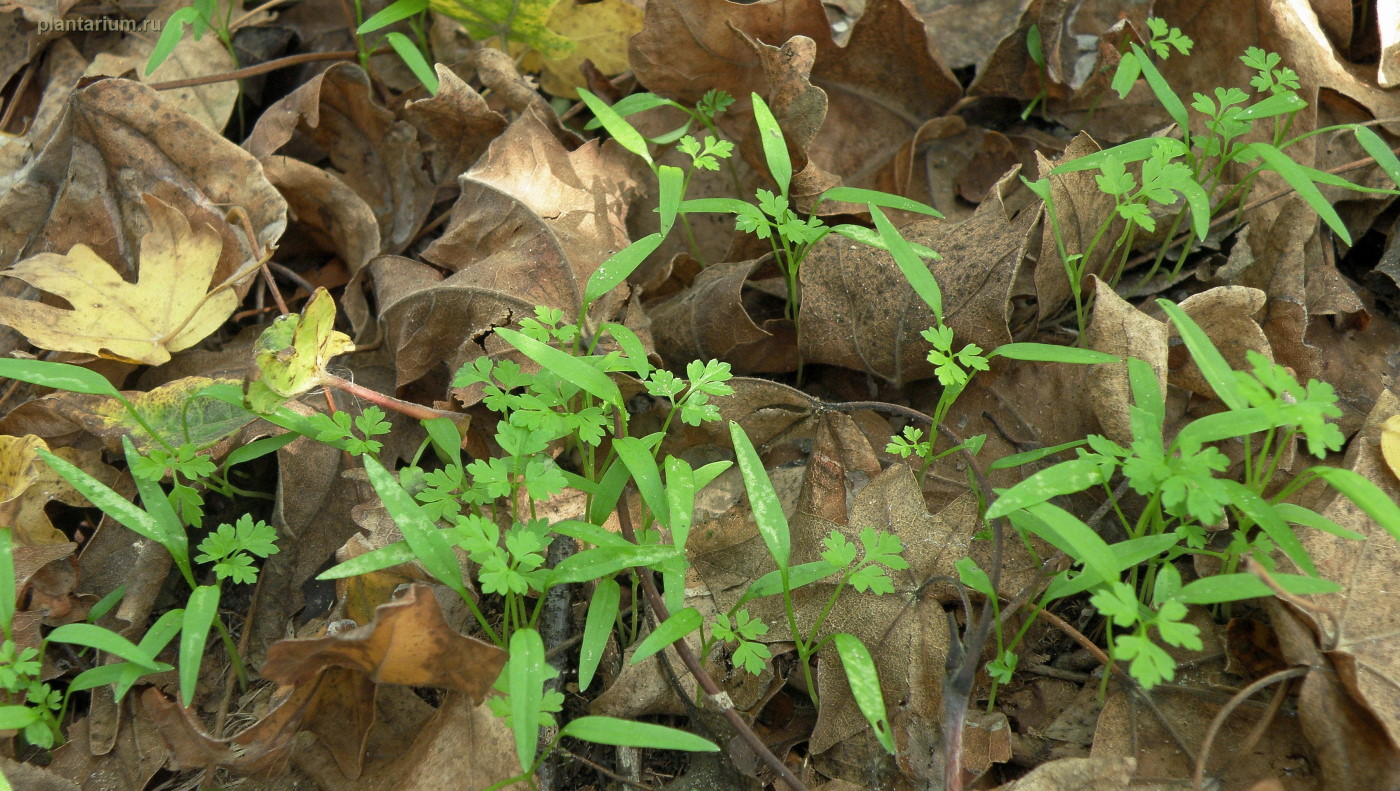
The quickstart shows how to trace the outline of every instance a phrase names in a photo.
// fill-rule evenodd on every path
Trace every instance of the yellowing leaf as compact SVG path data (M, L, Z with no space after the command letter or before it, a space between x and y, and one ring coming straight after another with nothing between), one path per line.
M1395 476L1400 477L1400 414L1389 418L1383 426L1381 438L1381 449L1385 462Z
M575 43L547 28L547 24L558 0L429 0L431 9L461 22L472 38L483 41L493 38L526 45L538 51L546 58L562 58L575 48Z
M523 65L526 70L541 69L541 87L551 95L577 99L577 88L586 85L580 67L585 57L603 74L612 75L628 70L628 42L633 35L642 31L644 11L624 0L603 0L599 2L581 3L576 0L562 0L554 9L548 23L549 29L576 43L576 49L561 57L528 57Z
M152 230L141 238L139 280L134 284L126 282L115 269L84 244L75 244L67 254L45 253L28 258L3 273L68 301L71 310L28 300L0 297L0 324L9 325L27 337L35 346L52 350L93 354L108 358L157 365L169 360L170 352L188 348L214 332L235 310L239 298L227 287L208 294L221 249L220 235L207 224L193 230L180 212L151 195L143 195L151 218Z
M334 330L335 308L334 300L324 288L317 288L300 315L294 313L279 317L259 338L254 347L255 378L247 383L246 396L249 407L256 412L269 412L288 398L303 394L320 384L327 364L331 358L355 349L348 335Z

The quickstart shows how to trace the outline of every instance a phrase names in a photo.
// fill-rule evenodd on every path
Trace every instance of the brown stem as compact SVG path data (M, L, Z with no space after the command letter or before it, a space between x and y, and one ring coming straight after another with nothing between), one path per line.
M1226 718L1242 703L1257 692L1273 684L1304 676L1309 672L1309 668L1300 666L1277 671L1257 680L1241 690L1217 712L1206 732L1200 753L1195 763L1193 778L1193 789L1200 791L1203 786L1206 765L1212 745ZM1261 726L1270 721L1281 704L1287 685L1281 687L1261 721ZM1232 750L1232 754L1245 754L1247 749L1239 751Z
M155 83L151 83L149 87L158 91L197 86L244 79L264 74L283 68L310 62L338 60L352 60L359 54L353 50L314 53L305 53L283 57L252 66L216 74Z
M327 373L322 376L322 383L382 407L419 420L425 420L444 417L456 421L465 416L460 413L441 410L402 400L371 389L334 375Z

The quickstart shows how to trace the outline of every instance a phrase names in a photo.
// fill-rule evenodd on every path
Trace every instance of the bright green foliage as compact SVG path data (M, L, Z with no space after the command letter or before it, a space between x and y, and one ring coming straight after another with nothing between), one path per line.
M310 426L318 431L314 437L319 441L331 444L345 443L341 447L353 455L376 454L382 449L382 443L371 438L389 433L391 428L384 412L378 406L370 406L353 419L354 430L352 430L352 416L347 412L339 411L332 414L316 413L309 418ZM365 438L356 437L355 429Z
M57 715L62 709L62 695L40 680L41 664L38 650L28 646L21 651L12 640L6 639L0 646L0 700L8 705L0 705L0 727L19 729L25 741L34 746L45 749L53 747L61 734Z
M987 359L983 354L981 348L975 344L967 344L961 350L953 351L953 330L945 325L924 330L921 334L934 348L928 353L928 359L935 367L935 373L941 383L946 387L964 387L970 379L973 371L986 371L989 367Z
M1257 75L1251 79L1250 84L1260 93L1267 91L1276 95L1289 90L1298 90L1300 86L1297 74L1292 69L1279 67L1282 58L1276 53L1266 52L1260 48L1251 45L1239 59L1246 65L1258 71Z
M720 614L712 625L712 635L717 639L726 643L735 643L736 646L731 655L731 660L734 665L742 667L751 674L756 676L761 674L766 664L772 657L770 648L756 639L769 632L767 624L750 617L745 609L736 611L732 620L727 614Z
M1231 371L1204 332L1178 307L1164 301L1163 308L1177 327L1194 359L1231 409L1186 423L1169 443L1164 437L1164 400L1155 374L1146 363L1130 359L1127 369L1135 403L1130 407L1131 445L1126 449L1101 436L1087 437L1088 449L1075 447L1078 458L1045 468L1000 493L988 516L1009 515L1016 527L1034 532L1074 556L1086 569L1080 576L1062 575L1052 582L1041 604L1073 592L1090 590L1092 604L1123 633L1110 636L1111 656L1128 663L1131 675L1146 687L1174 678L1175 662L1158 643L1195 650L1202 648L1198 628L1184 621L1189 603L1224 603L1268 594L1243 584L1208 592L1183 584L1172 561L1184 555L1203 554L1221 559L1227 578L1247 554L1271 569L1275 550L1313 577L1316 569L1289 524L1303 525L1347 537L1359 537L1311 511L1283 500L1311 477L1346 479L1338 489L1400 535L1400 512L1368 482L1327 467L1312 467L1279 491L1272 481L1295 438L1303 439L1317 456L1341 448L1342 434L1328 419L1340 416L1333 388L1319 381L1301 385L1284 368L1257 354L1249 357L1250 371ZM1095 487L1110 489L1117 473L1146 501L1136 518L1115 508L1129 539L1111 547L1075 517L1047 503L1050 498ZM1227 476L1230 459L1210 442L1240 439L1246 456L1241 481ZM1316 589L1326 581L1293 576L1284 587ZM1220 543L1212 544L1207 527L1231 525Z
M204 538L196 548L202 553L194 557L197 562L215 564L215 572L219 580L230 579L239 584L253 584L256 580L258 571L253 566L253 557L266 558L279 551L275 544L278 537L275 529L261 520L254 521L251 516L245 514L238 519L235 525L223 524Z

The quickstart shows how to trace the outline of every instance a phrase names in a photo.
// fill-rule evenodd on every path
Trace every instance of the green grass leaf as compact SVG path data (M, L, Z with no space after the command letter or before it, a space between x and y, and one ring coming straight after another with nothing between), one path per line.
M871 205L918 213L939 218L944 216L932 207L909 198L876 190L841 186L829 189L822 193L816 204L829 200Z
M1233 371L1210 339L1194 320L1172 301L1158 298L1157 303L1176 327L1196 364L1219 398L1232 410L1243 410L1250 406L1245 395L1238 385Z
M1120 571L1115 554L1106 542L1091 528L1076 516L1048 502L1042 502L1011 514L1013 523L1034 533L1084 566L1086 570L1106 582L1117 581Z
M1262 159L1264 168L1278 173L1339 237L1348 245L1352 244L1351 236L1340 217L1327 199L1320 192L1304 168L1275 147L1266 143L1256 142L1242 148L1234 158L1246 162L1258 157Z
M614 440L613 447L631 475L647 507L662 524L669 528L670 524L670 511L664 486L649 443L634 437L623 437Z
M417 502L402 487L393 474L372 456L364 456L363 461L370 482L416 557L437 580L450 588L465 600L469 597L463 582L457 558L443 531L439 530Z
M517 753L521 766L529 771L533 766L538 747L541 705L543 701L546 663L543 642L538 632L532 629L518 629L510 638L507 670L509 687L509 707Z
M388 43L400 57L404 63L430 94L436 96L439 90L439 82L434 69L428 62L423 53L408 37L398 32L390 32L386 37Z
M1396 184L1400 186L1400 161L1387 143L1370 128L1363 126L1355 126L1353 130L1353 134L1364 149Z
M599 579L589 603L580 648L578 668L578 684L580 692L586 690L594 677L619 612L620 596L620 586L612 577Z
M1230 504L1252 519L1289 559L1309 576L1318 577L1318 572L1306 550L1290 527L1274 510L1272 505L1252 490L1237 481L1225 479L1220 481L1230 498Z
M1323 479L1326 483L1356 504L1387 531L1391 536L1400 542L1400 507L1376 485L1354 471L1324 467L1314 467L1304 472Z
M943 307L941 290L932 274L924 263L915 253L909 244L883 213L877 205L869 203L868 207L885 248L889 251L904 276L916 293L931 309L937 321L941 324L943 320Z
M99 626L83 623L73 623L60 626L52 631L47 637L48 641L80 645L103 651L153 671L158 671L162 664L157 661L154 655L144 651L121 635Z
M574 554L555 566L548 577L549 585L589 581L613 574L627 568L638 567L656 567L669 563L683 562L685 557L683 552L675 546L654 544L644 545L628 544L624 546L601 546Z
M878 741L892 756L895 752L895 747L874 662L866 646L854 635L839 633L832 637L841 660L843 669L858 707L874 731Z
M650 254L658 248L665 238L662 233L652 233L633 242L607 259L590 275L585 289L584 300L585 305L589 305L624 281Z
M660 217L660 228L659 233L664 236L669 233L675 222L683 195L684 171L674 166L663 165L658 168L659 203L658 210Z
M360 36L383 28L402 20L413 16L426 10L429 5L428 0L397 0L372 16L360 25L355 32Z
M650 165L654 164L646 140L640 132L614 110L599 98L585 89L579 87L578 92L579 96L613 139L626 150L640 157Z
M1131 47L1143 76L1154 95L1172 119L1184 131L1190 130L1188 113L1184 104L1138 44L1132 43Z
M1274 596L1274 591L1258 578L1248 573L1216 574L1183 585L1178 599L1187 604L1208 605L1254 598ZM1330 580L1300 575L1278 573L1271 575L1284 589L1293 594L1306 595L1332 593L1342 590L1342 586Z
M1041 503L1057 496L1083 491L1104 481L1100 461L1088 458L1075 458L1039 471L1002 492L987 510L986 517L992 519L1006 515L1015 510Z
M559 734L598 744L696 752L718 752L720 748L704 738L688 732L655 724L636 722L601 716L584 716L572 720L561 729Z
M198 586L191 592L184 613L179 651L179 686L183 705L190 706L198 683L206 640L217 613L220 597L219 586Z
M770 554L780 570L787 569L790 555L790 532L789 525L775 490L761 460L744 430L736 421L730 421L730 432L740 470L760 534Z
M639 644L630 660L630 664L638 664L700 628L703 618L697 609L688 607L673 614L660 624Z
M1003 344L990 352L987 357L998 356L1016 360L1080 364L1108 364L1122 362L1121 357L1089 349L1040 343L1024 342Z
M788 197L792 173L792 166L785 139L781 128L766 103L757 93L752 93L752 99L754 118L758 128L763 152L770 171L784 198Z
M617 385L604 373L567 353L513 330L498 327L496 333L524 354L547 370L564 380L574 384L603 401L622 408L622 398Z

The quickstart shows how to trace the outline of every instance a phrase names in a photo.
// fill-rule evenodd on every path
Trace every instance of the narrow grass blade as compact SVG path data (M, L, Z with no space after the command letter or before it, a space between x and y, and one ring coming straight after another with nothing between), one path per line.
M190 706L198 683L207 637L217 613L220 597L219 586L198 586L190 595L184 614L179 651L179 686L183 705Z
M711 742L694 734L665 726L601 716L584 716L572 720L561 729L560 735L600 744L643 748L699 752L718 752L720 748Z
M1266 143L1258 142L1245 147L1236 158L1247 161L1257 156L1263 160L1265 168L1278 173L1339 237L1349 246L1353 243L1349 232L1338 214L1301 166L1275 147Z
M653 163L646 140L637 129L603 101L585 89L580 88L577 93L606 130L620 146L643 159L650 165Z
M633 242L604 261L590 276L585 289L584 299L585 305L590 305L621 283L636 270L643 260L658 248L664 239L664 234L654 233Z
M620 585L611 577L599 579L589 604L580 649L578 669L578 684L580 692L586 690L594 677L619 611L620 597Z
M1158 298L1157 303L1176 327L1197 366L1218 397L1232 410L1241 410L1249 407L1248 401L1238 384L1233 371L1210 339L1194 320L1172 301Z
M83 623L73 623L60 626L52 631L48 636L49 641L85 646L106 652L125 660L152 670L157 669L160 665L152 654L147 653L119 634L95 625Z
M539 633L533 629L521 628L512 635L509 645L508 677L510 709L517 753L521 766L528 772L533 766L538 749L540 712L546 678L544 646Z
M877 739L890 755L896 752L874 661L865 645L855 636L840 632L832 637L842 662L843 669L859 709L874 731Z
M436 96L439 91L439 81L433 68L428 62L419 48L406 36L398 32L390 32L386 37L388 43L400 57L403 62L431 95Z
M780 570L788 568L790 553L790 529L776 492L758 454L741 426L736 422L730 420L730 432L740 470L760 534L770 554Z
M567 353L510 329L498 328L496 333L532 360L561 378L578 386L587 392L605 402L621 407L622 401L618 387L606 374Z
M655 628L637 647L630 661L631 664L638 664L700 628L703 619L700 613L693 607L689 607L672 614Z
M829 200L871 205L918 213L939 218L944 216L932 207L912 199L875 190L842 186L827 190L820 196L818 203Z
M445 535L436 526L415 500L402 487L393 474L371 456L365 455L364 464L370 483L378 494L386 509L399 527L414 555L437 580L450 588L465 600L469 597L461 578L461 570L454 552Z
M770 171L783 197L788 197L792 174L792 166L783 132L768 106L758 94L754 93L752 97L754 117L759 131L762 148Z
M1166 80L1139 45L1134 42L1131 46L1143 76L1154 95L1172 119L1184 131L1189 131L1189 119L1185 106Z
M901 272L919 297L928 305L939 323L943 322L943 307L941 290L932 274L924 263L914 252L908 243L883 213L877 205L868 205L872 218L886 249L890 252Z
M990 352L987 356L998 356L1016 360L1081 364L1105 364L1122 362L1120 357L1090 349L1029 342L1003 344Z

